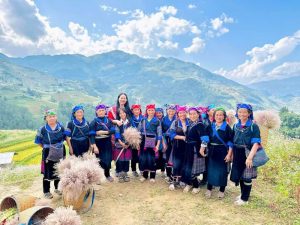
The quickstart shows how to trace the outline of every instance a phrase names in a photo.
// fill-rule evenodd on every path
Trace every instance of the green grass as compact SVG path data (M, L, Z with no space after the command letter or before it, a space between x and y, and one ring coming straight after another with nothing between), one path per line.
M26 189L30 187L35 179L39 176L40 172L40 170L38 166L26 166L24 167L8 168L0 170L0 185L5 185L18 186L22 189Z

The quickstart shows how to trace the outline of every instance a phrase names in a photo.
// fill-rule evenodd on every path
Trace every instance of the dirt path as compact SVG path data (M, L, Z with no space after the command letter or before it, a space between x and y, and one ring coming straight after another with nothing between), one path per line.
M131 224L155 225L166 224L263 224L287 224L281 220L270 202L264 200L263 195L265 195L267 199L272 198L266 191L260 192L263 188L256 185L252 194L251 204L245 207L238 207L233 205L234 199L239 193L239 188L230 185L227 189L225 199L221 200L216 199L217 190L214 190L212 199L204 198L205 188L202 188L200 193L196 195L189 193L182 193L182 189L178 189L173 192L168 190L168 186L163 179L158 176L156 184L151 184L148 180L144 183L140 183L138 179L133 179L128 183L105 183L97 187L95 205L89 212L80 215L84 224L90 225L95 224ZM42 197L41 180L40 175L34 182L31 188L25 190L21 190L17 187L7 186L0 186L0 198L4 197L8 193L12 194L21 193L31 194L37 197ZM53 203L54 206L60 206L63 204L60 196L54 196Z

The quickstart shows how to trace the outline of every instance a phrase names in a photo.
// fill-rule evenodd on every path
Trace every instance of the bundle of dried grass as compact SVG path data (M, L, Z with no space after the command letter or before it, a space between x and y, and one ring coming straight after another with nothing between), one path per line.
M277 112L269 110L263 110L259 111L255 111L254 114L254 119L256 123L260 126L263 126L269 129L278 129L280 126L281 122L279 114Z
M80 225L82 224L80 216L70 207L67 208L63 207L58 207L54 212L47 216L44 222L43 221L43 225Z
M272 129L277 129L280 127L281 121L278 113L273 111L267 110L263 110L261 111L255 111L254 114L254 120L257 125L258 125L260 129L261 141L262 146L266 147L268 142L269 130Z
M139 131L136 128L130 127L125 130L123 136L124 134L125 141L134 149L139 149L141 142L141 135Z
M229 124L230 127L234 127L233 126L237 121L237 119L235 115L237 113L233 110L228 110L227 112L226 110L227 119L226 119L228 124Z
M84 156L79 158L73 157L63 160L58 163L57 170L58 175L60 178L59 188L62 192L65 200L69 202L77 201L83 192L86 192L90 187L90 186L100 182L102 178L103 172L99 165L99 162L95 155L91 155L85 154Z
M60 161L60 162L55 165L56 169L56 174L59 175L63 173L65 169L71 169L72 165L74 165L78 163L76 162L80 162L82 159L73 155L74 156L69 156L69 157L65 159Z

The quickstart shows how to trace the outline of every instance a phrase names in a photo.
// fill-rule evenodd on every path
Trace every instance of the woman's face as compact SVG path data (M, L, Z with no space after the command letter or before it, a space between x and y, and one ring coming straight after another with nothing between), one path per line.
M55 115L48 115L46 118L47 123L50 125L55 125L57 121L57 116Z
M126 114L122 109L119 114L119 115L122 120L126 120Z
M170 118L174 117L176 111L173 109L169 109L168 108L167 113Z
M82 120L84 116L84 114L83 110L79 109L81 110L77 110L74 115L76 116L74 117L78 120Z
M135 117L139 116L141 111L139 110L141 109L134 108L133 111L134 116L137 116Z
M213 108L209 110L208 113L209 117L213 117L213 116L215 109L214 110Z
M189 118L194 122L198 120L199 119L199 115L197 111L193 110L190 110L189 113Z
M178 111L178 116L180 120L185 120L186 118L186 112L184 111L180 111L179 113Z
M162 119L163 115L163 113L159 111L155 113L157 118L160 119Z
M106 113L106 110L104 109L98 109L97 112L96 112L98 117L104 117Z
M247 109L243 108L242 108L238 110L238 118L242 121L247 121L250 115L249 111Z
M118 100L120 105L123 106L127 103L127 97L123 94L121 95L120 96Z
M155 109L148 109L147 112L148 116L153 117L154 117L155 113Z
M216 111L215 116L215 118L214 118L217 123L222 123L223 122L225 118L224 113L223 111Z

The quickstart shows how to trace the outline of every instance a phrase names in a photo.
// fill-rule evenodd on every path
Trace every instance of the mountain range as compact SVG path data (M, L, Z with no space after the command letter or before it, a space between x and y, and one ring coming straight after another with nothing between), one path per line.
M277 109L282 106L282 96L278 95L270 97L270 92L264 90L267 84L271 92L271 87L277 89L277 82L255 84L248 87L211 72L192 63L186 62L173 58L162 57L155 59L147 59L120 51L114 51L88 57L81 55L38 55L21 58L8 57L0 53L0 76L1 98L10 104L25 107L36 117L40 115L43 109L50 107L58 107L59 103L66 103L73 104L84 103L90 105L94 105L101 101L109 105L114 104L119 93L124 92L128 94L130 103L140 103L144 106L148 103L155 103L159 106L169 103L173 103L193 105L205 105L212 104L221 105L227 108L233 108L237 102L247 102L253 104L256 109L273 107ZM300 96L299 90L294 92L295 96ZM290 84L294 85L292 81L287 80ZM289 88L286 88L287 96Z

